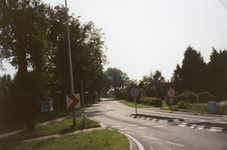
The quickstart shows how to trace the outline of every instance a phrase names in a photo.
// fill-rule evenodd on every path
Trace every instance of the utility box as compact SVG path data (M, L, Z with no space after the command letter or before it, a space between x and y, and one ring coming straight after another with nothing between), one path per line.
M208 102L209 113L212 114L216 114L217 112L217 103L215 102Z

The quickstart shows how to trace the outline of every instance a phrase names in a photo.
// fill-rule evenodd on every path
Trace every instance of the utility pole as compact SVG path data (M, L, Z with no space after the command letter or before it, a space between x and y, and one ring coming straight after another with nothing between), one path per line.
M67 0L65 0L66 16L67 31L68 39L68 43L69 59L69 65L70 69L69 67L70 73L71 89L71 94L74 95L74 88L73 75L72 64L71 51L70 36L69 32L68 17L68 11L67 4ZM73 126L76 126L76 121L75 116L76 118L75 114L75 110L74 107L72 111L73 119Z

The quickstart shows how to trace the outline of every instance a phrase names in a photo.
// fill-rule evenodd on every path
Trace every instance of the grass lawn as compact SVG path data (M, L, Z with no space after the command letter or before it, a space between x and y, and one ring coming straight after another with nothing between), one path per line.
M120 133L115 130L104 129L102 130L96 130L89 132L82 132L78 134L70 135L63 136L58 138L52 138L43 140L33 141L31 142L12 145L8 145L9 149L20 150L30 149L43 150L72 150L101 150L128 150L129 148L129 142L126 136Z
M26 130L22 130L22 131L10 136L4 137L0 139L2 141L5 143L17 141L39 137L44 136L60 133L66 132L73 131L86 128L99 127L100 127L100 124L97 122L86 118L85 123L86 121L86 127L84 127L83 122L83 116L79 115L81 116L76 116L76 127L72 127L73 123L73 121L72 117L69 118L64 120L51 123L46 125L42 125L36 126L36 130L30 133L26 132Z
M131 107L135 107L135 103L133 102L128 102L125 100L120 100L118 101L126 105ZM146 108L153 107L155 106L141 104L137 104L137 108Z

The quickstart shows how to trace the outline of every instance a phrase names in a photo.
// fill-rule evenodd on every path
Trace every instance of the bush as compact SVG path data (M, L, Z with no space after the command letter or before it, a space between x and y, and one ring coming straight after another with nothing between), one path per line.
M177 105L180 109L186 109L186 105L187 105L185 101L181 100Z
M155 107L162 107L162 101L159 99L154 99L153 104Z
M178 106L173 106L172 109L174 111L178 111L179 110Z
M190 93L187 97L188 102L192 104L193 104L197 103L197 99L198 101L197 96L197 95L193 93Z
M211 94L210 94L207 92L204 92L200 93L198 97L199 97L199 102L202 103L206 103L212 100L212 98Z
M168 100L170 97L168 94L165 98L165 101L168 106ZM173 97L176 101L176 97L174 96ZM176 105L176 102L175 103Z
M225 97L223 96L213 96L213 100L216 102L220 102L225 100Z
M181 94L182 95L177 95L176 100L176 104L178 104L181 100L186 101L187 99L185 95Z

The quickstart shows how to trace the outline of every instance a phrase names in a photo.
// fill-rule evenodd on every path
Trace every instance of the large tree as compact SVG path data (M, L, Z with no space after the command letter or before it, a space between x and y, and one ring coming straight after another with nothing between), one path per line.
M35 129L35 125L33 121L34 115L33 111L34 107L32 100L34 99L34 93L38 92L34 90L38 87L42 87L46 82L42 78L46 77L45 70L45 66L47 63L48 46L47 35L47 29L49 26L45 14L45 5L38 0L2 0L0 4L0 49L1 51L0 60L7 59L18 71L14 81L16 88L17 97L21 102L24 114L24 118L27 126L27 130L31 131ZM40 89L40 93L47 91ZM39 94L35 94L38 96Z
M221 96L227 96L226 94L227 90L227 51L225 50L221 50L218 52L214 47L213 50L210 56L210 62L208 63L207 80L209 91L211 93L214 95Z
M182 64L181 76L182 80L183 87L190 91L198 93L206 90L205 82L205 78L206 64L203 59L200 53L201 52L198 52L190 46L188 46L184 54L184 58Z

